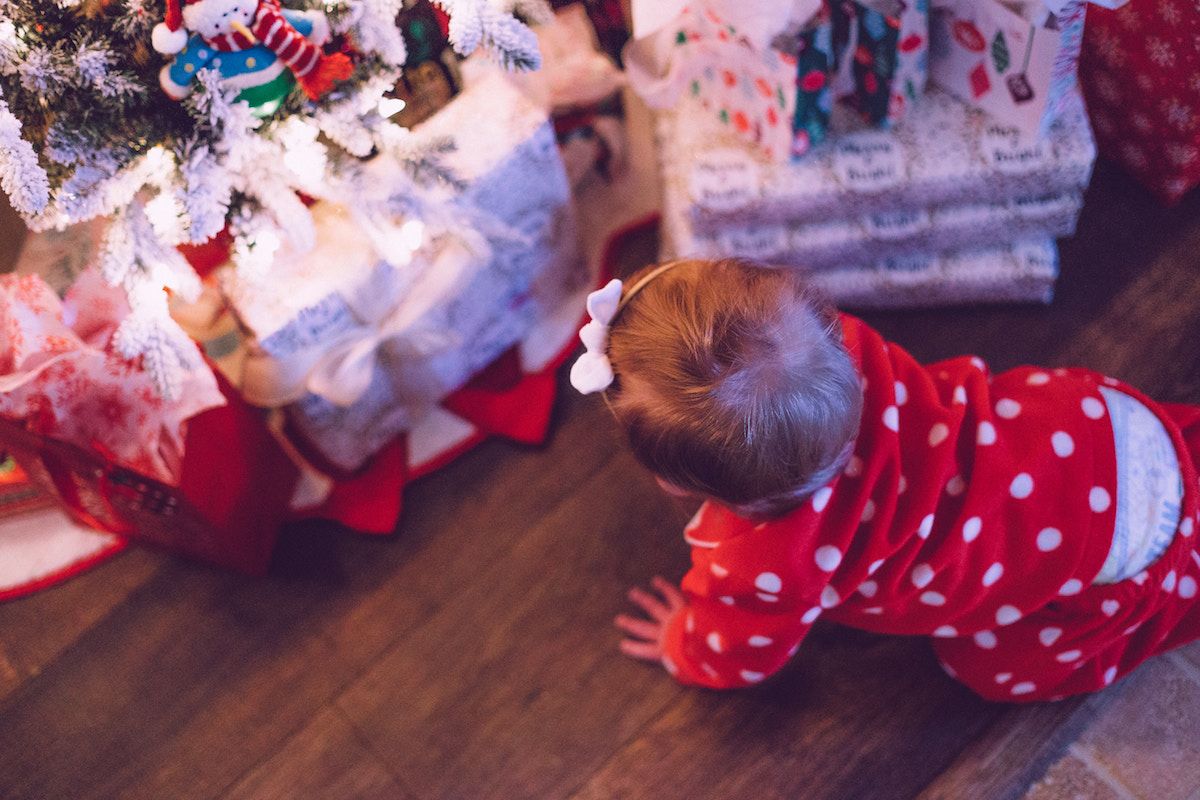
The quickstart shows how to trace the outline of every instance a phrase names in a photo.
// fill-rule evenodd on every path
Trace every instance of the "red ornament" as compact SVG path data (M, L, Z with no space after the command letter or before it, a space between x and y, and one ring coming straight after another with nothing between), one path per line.
M913 33L903 39L899 44L899 50L906 53L915 51L921 48L924 42L924 38L918 34Z
M750 128L750 124L748 118L742 111L738 111L733 115L732 120L734 125L739 133L746 133Z

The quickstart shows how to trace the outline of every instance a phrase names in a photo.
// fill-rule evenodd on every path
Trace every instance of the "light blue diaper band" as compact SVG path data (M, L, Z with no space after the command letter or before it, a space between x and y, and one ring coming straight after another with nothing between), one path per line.
M1113 389L1100 387L1112 422L1117 468L1116 519L1111 550L1093 584L1109 584L1134 576L1152 564L1170 545L1179 523L1183 488L1177 455L1169 434L1154 413L1133 397Z

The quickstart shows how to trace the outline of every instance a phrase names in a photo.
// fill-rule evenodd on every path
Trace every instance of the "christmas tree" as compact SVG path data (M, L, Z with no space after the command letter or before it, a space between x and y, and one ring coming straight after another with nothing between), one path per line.
M284 240L302 249L314 236L303 197L353 203L381 229L397 225L398 216L422 217L430 184L454 179L437 162L448 143L416 148L407 130L388 120L401 103L388 95L402 73L407 51L396 21L405 0L285 0L187 0L79 0L0 0L0 184L32 230L60 227L102 216L109 220L100 259L105 279L127 291L132 312L116 333L114 344L126 358L139 359L165 396L178 394L180 370L193 364L199 353L168 314L169 292L188 299L199 291L199 281L176 246L204 242L225 230L232 237L231 257L237 269L265 273ZM541 0L434 0L449 16L449 43L464 57L481 47L508 69L534 69L540 64L536 38L523 21L539 21L551 12ZM406 165L405 179L381 186L363 161L380 154Z

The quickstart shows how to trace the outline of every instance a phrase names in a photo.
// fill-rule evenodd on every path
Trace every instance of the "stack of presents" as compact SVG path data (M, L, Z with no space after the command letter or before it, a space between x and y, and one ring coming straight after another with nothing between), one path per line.
M1076 0L799 0L791 4L711 2L644 8L627 61L631 83L657 111L657 132L663 176L663 256L745 256L780 265L802 267L841 304L856 307L909 307L969 302L1049 301L1059 267L1055 239L1073 234L1097 150L1077 77L1086 16L1107 15L1098 26L1099 47L1089 42L1087 59L1118 61L1128 48L1107 46L1113 15L1135 16L1132 6L1115 12ZM1156 102L1124 96L1134 80L1096 73L1088 95L1106 94L1110 111L1096 120L1102 131L1130 124L1118 109ZM754 26L757 6L792 9L785 28ZM1193 118L1190 143L1167 145L1176 161L1190 156L1195 172L1198 120ZM1166 159L1148 150L1138 158L1145 169L1160 168ZM1200 74L1194 67L1175 72L1180 79Z
M382 155L362 163L382 193L349 206L323 201L311 205L316 245L303 251L285 243L263 275L233 267L222 237L185 253L205 280L200 302L174 305L171 313L198 346L204 361L187 375L178 402L158 397L145 373L116 354L109 345L124 296L100 280L95 266L105 227L103 220L28 236L14 274L0 278L4 392L0 394L0 449L14 460L2 510L25 509L25 495L40 486L84 525L54 539L0 531L0 598L22 594L98 561L133 541L149 543L210 563L251 573L265 571L281 525L290 518L320 516L364 532L389 533L395 529L404 485L492 435L536 443L545 437L556 388L555 369L574 348L585 296L598 282L581 255L571 184L563 157L562 117L571 117L570 132L597 122L622 78L584 14L570 9L539 32L547 40L570 38L574 51L549 46L542 74L512 76L480 56L460 62L445 44L445 20L427 3L417 3L403 21L412 62L397 90L418 151L424 141L443 153L441 164L453 178L419 201L407 223L378 227L362 209L391 201L386 187L412 185L403 165ZM593 147L571 177L604 167Z

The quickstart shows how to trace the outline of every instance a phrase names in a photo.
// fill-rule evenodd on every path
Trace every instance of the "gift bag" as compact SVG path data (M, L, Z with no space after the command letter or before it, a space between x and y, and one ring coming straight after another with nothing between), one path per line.
M187 371L179 402L167 401L155 392L146 373L111 350L112 331L128 311L122 292L104 283L94 270L83 271L62 302L37 274L0 277L0 316L7 334L0 346L0 448L15 458L35 482L56 494L75 518L91 527L251 574L264 571L295 484L296 472L263 424L262 419L206 367Z
M925 91L929 26L927 0L908 0L902 2L887 0L842 0L832 4L832 36L834 53L839 65L833 86L834 95L850 103L865 121L874 126L889 128L903 118L907 109Z
M951 0L943 7L935 7L932 15L930 72L934 81L964 101L993 115L997 120L1016 127L1026 136L1042 136L1060 115L1075 86L1086 9L1082 0L1070 0L1057 6L1059 13L1052 12L1039 0L1024 0L1018 3L1002 3L995 0Z
M1101 153L1116 161L1167 204L1175 204L1200 182L1200 13L1194 5L1173 0L1133 0L1119 10L1089 7L1080 76Z
M645 14L660 13L653 2L634 5L635 40L626 47L624 58L629 84L647 104L656 109L672 109L683 99L701 106L713 119L742 139L756 145L768 158L783 160L790 151L792 134L789 126L794 100L795 58L756 41L712 8L689 4L676 17L668 14L652 23L657 26L650 35L639 36L639 9L646 9ZM767 5L761 0L753 4L754 9Z
M866 2L839 0L824 5L819 13L797 30L777 36L775 45L794 56L798 67L791 156L797 159L826 138L831 122L833 100L844 100L870 125L887 128L898 122L923 93L927 75L928 6L925 0L902 4L873 0Z

